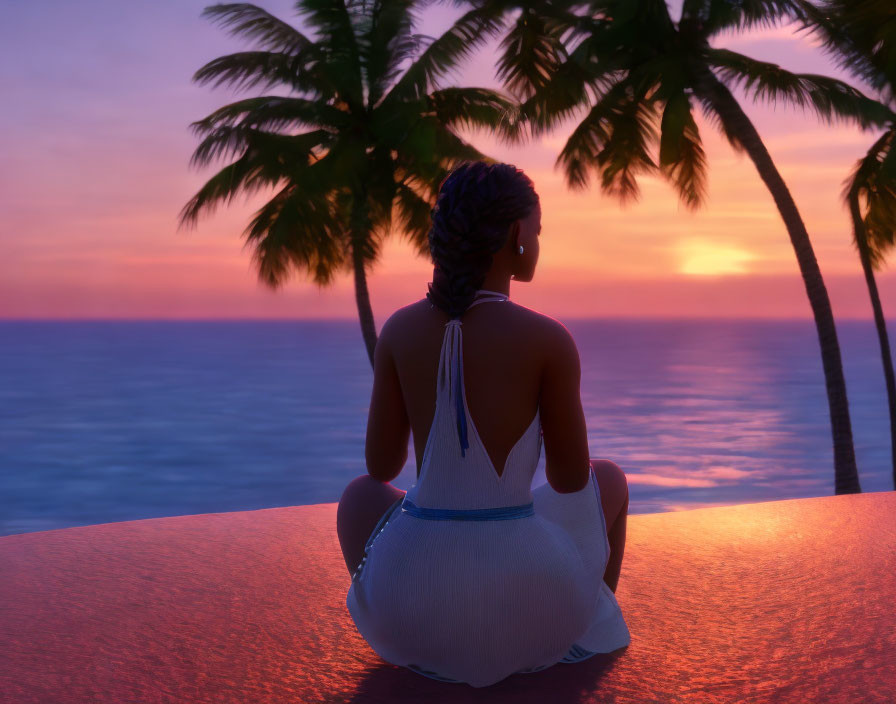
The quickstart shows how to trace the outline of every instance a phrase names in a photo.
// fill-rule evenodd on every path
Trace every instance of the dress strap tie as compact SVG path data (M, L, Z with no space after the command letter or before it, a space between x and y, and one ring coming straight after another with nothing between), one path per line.
M444 326L449 329L445 334L450 337L448 342L451 366L451 380L453 384L456 413L456 426L459 437L462 457L465 457L465 452L469 447L466 417L464 411L463 398L462 337L462 322L458 319L452 319Z
M439 390L450 390L454 398L454 403L456 411L456 427L460 443L462 458L469 447L468 432L464 400L462 354L462 321L458 318L454 318L445 323L446 330L440 362ZM473 301L468 308L483 302L491 301L506 302L509 298L504 294L479 288Z

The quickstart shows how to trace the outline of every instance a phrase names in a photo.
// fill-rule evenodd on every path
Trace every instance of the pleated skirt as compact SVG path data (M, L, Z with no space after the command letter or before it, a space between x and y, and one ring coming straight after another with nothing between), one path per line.
M537 672L558 663L573 663L629 645L631 636L614 593L602 579L611 552L597 483L593 471L588 485L578 492L562 495L546 484L532 490L534 515L510 520L426 520L402 510L402 498L386 511L366 542L363 557L353 576L345 603L360 633L375 652L386 661L434 679L485 687L516 673Z

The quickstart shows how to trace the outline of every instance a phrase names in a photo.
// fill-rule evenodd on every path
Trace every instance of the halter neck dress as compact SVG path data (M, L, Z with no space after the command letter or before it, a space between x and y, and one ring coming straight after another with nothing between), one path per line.
M434 679L485 687L516 673L536 672L559 662L574 663L630 644L630 634L615 595L602 578L611 552L597 482L592 469L587 486L575 493L559 494L548 484L530 489L543 446L539 410L509 453L501 476L495 470L468 411L463 379L461 319L447 322L438 369L436 407L417 482L385 512L365 544L364 555L352 577L346 604L359 633L382 659ZM471 305L508 299L502 293L479 289Z

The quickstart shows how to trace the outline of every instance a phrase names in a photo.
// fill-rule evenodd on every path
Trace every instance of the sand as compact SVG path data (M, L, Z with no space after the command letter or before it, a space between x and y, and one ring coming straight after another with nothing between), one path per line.
M770 502L629 517L628 540L617 596L633 636L629 647L576 664L560 664L535 674L519 674L484 690L434 681L382 662L356 632L344 604L349 581L335 534L335 504L133 521L0 537L0 703L241 702L539 702L661 702L890 703L896 701L896 491Z

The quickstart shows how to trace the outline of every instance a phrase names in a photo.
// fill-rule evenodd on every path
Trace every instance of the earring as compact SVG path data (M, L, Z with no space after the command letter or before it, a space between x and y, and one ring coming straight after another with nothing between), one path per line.
M524 249L522 245L520 245L519 248L519 254L523 254Z

